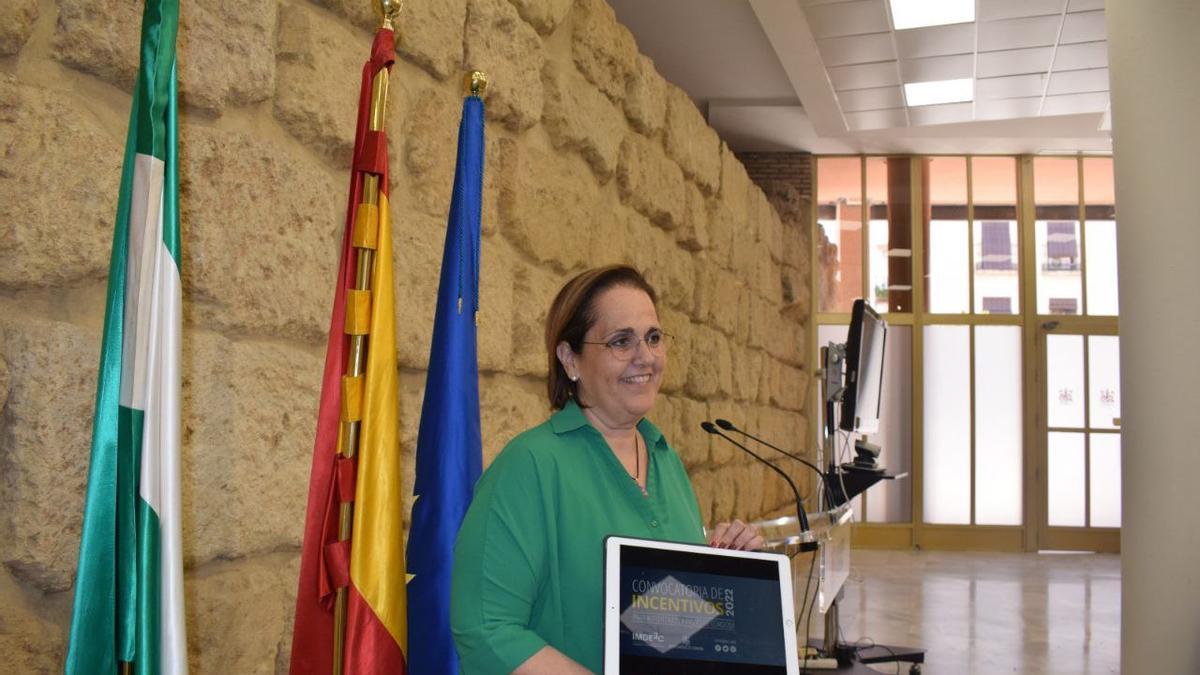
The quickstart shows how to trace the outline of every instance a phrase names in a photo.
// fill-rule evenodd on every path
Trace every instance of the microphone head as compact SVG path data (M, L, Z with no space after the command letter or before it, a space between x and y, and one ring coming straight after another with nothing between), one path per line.
M736 431L735 425L727 420L719 418L715 420L717 426L725 430L730 431Z
M708 433L713 434L719 433L713 423L708 421L701 422L701 428Z

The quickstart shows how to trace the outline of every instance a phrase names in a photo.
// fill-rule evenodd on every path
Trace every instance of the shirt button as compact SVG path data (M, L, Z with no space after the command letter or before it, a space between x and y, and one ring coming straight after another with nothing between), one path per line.
M657 520L651 520L649 524L652 528L656 528L660 525L659 524Z

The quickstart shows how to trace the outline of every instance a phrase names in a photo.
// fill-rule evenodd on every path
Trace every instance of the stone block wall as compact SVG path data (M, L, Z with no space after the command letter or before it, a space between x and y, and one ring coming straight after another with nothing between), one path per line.
M683 92L662 78L603 0L427 0L408 3L402 17L389 105L403 452L411 459L419 416L461 104L461 72L470 67L489 72L480 348L485 463L516 433L546 418L542 324L552 295L569 276L588 266L625 260L641 268L660 290L662 323L675 338L662 395L652 415L685 458L706 520L753 518L787 507L788 488L724 444L714 444L697 426L702 419L724 416L802 448L810 378L805 349L808 296L804 232L776 210ZM358 82L374 25L368 0L198 0L183 4L179 42L182 263L184 290L183 397L183 481L187 616L193 673L285 673L320 376L343 212ZM138 43L139 3L126 0L6 0L0 9L0 646L12 673L61 672L80 529L109 250Z

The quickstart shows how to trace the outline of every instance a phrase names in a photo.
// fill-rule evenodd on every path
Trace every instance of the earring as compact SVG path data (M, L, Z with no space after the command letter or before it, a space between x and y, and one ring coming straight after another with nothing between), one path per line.
M578 376L576 375L572 375L571 374L570 379L573 382L577 382L578 378Z

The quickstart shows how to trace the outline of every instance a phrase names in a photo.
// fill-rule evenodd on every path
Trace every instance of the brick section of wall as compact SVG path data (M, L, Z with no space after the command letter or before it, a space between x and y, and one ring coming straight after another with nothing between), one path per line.
M761 181L789 181L803 194L811 198L813 188L812 181L812 163L814 159L810 152L742 152L735 155L745 167L748 175L756 183L761 185Z

